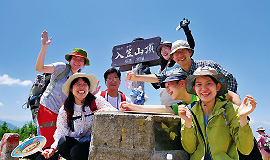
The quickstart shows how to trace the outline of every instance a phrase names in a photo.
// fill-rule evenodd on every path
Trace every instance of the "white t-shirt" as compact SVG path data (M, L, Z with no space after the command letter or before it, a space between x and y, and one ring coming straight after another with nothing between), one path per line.
M121 100L121 93L118 92L118 97L112 97L107 94L107 91L106 91L104 99L110 103L113 107L119 110L119 108ZM126 102L131 103L132 103L131 99L125 95L126 99ZM101 95L101 91L100 93L99 91L97 95Z
M168 93L167 93L165 88L161 88L160 97L161 103L162 105L171 106L180 102L182 101L180 100L172 100L172 99Z

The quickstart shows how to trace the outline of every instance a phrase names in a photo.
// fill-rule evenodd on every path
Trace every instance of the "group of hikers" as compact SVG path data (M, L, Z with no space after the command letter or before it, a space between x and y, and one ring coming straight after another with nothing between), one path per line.
M247 95L242 102L237 92L237 82L233 75L216 62L208 60L196 60L192 59L195 43L189 27L189 20L180 21L180 25L183 29L187 37L187 41L182 40L178 40L173 43L166 41L160 43L156 49L157 54L161 57L161 65L159 73L153 74L137 75L131 71L127 71L126 78L129 81L139 81L148 82L155 84L155 88L161 88L160 98L161 100L161 105L143 105L133 104L128 96L124 95L119 89L121 81L121 72L115 68L108 69L104 74L104 78L107 89L103 91L99 91L98 81L95 75L81 73L82 67L90 65L90 61L87 57L87 52L79 48L74 48L70 54L66 54L65 58L69 63L58 62L47 65L44 64L45 55L48 47L53 39L48 37L48 32L44 30L41 36L41 42L42 46L36 62L36 71L52 74L50 83L41 98L37 117L40 133L47 141L43 151L35 155L33 159L58 159L59 154L67 160L84 159L88 159L94 113L106 111L131 111L165 113L177 114L181 119L181 142L183 147L190 155L191 160L203 159L208 160L239 159L262 159L260 151L258 147L257 142L249 125L249 119L248 115L256 108L256 101L251 95ZM56 81L58 75L62 73L67 67L69 70L64 78ZM52 88L51 83L55 83Z

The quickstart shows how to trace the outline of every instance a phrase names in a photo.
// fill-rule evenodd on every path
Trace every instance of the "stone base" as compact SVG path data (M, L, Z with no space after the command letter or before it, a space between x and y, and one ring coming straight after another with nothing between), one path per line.
M105 112L95 113L94 120L92 138L90 145L90 149L89 160L161 160L166 159L168 153L173 155L173 159L181 160L185 160L189 159L189 154L183 151L180 140L180 119L178 116L170 115L137 114L126 113L120 111L116 112Z

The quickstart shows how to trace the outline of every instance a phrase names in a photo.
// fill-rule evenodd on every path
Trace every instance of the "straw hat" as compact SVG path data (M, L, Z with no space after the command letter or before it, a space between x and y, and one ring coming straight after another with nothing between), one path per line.
M90 87L89 92L91 93L96 89L97 85L97 79L95 75L82 73L76 73L71 76L69 78L64 84L62 88L62 92L67 96L68 96L70 90L70 86L72 81L77 78L84 77L88 79L90 83Z

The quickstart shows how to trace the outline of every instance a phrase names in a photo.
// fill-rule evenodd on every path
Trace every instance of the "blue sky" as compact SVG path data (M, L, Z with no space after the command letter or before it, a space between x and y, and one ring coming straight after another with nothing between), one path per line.
M114 46L131 42L136 37L150 38L160 36L163 41L168 40L173 42L179 39L186 39L182 30L176 31L176 27L183 18L188 18L191 22L190 27L196 43L193 59L202 60L211 60L216 61L235 76L239 84L238 91L242 100L247 93L253 95L258 103L257 107L251 115L251 126L254 131L259 126L265 127L270 134L269 103L269 88L268 83L269 77L269 44L270 2L266 0L262 1L238 0L218 1L214 0L204 1L188 1L172 0L168 1L154 0L139 0L133 1L127 0L113 1L109 0L99 1L78 0L74 1L65 0L48 1L27 0L23 1L17 0L0 1L0 40L1 52L0 75L0 120L6 120L20 127L26 122L31 120L31 114L29 110L24 110L21 106L26 100L33 81L37 73L35 69L35 62L41 47L40 36L43 30L47 30L52 40L46 55L45 64L61 61L65 62L64 55L71 52L76 47L86 49L91 65L84 68L82 72L96 75L103 90L105 89L103 74L111 65L112 50ZM147 104L159 104L159 90L155 90L150 84L145 83L145 91L149 98ZM121 90L127 94L131 92L125 88L124 80L126 73L123 71ZM154 73L158 71L158 67L154 67L150 69Z

